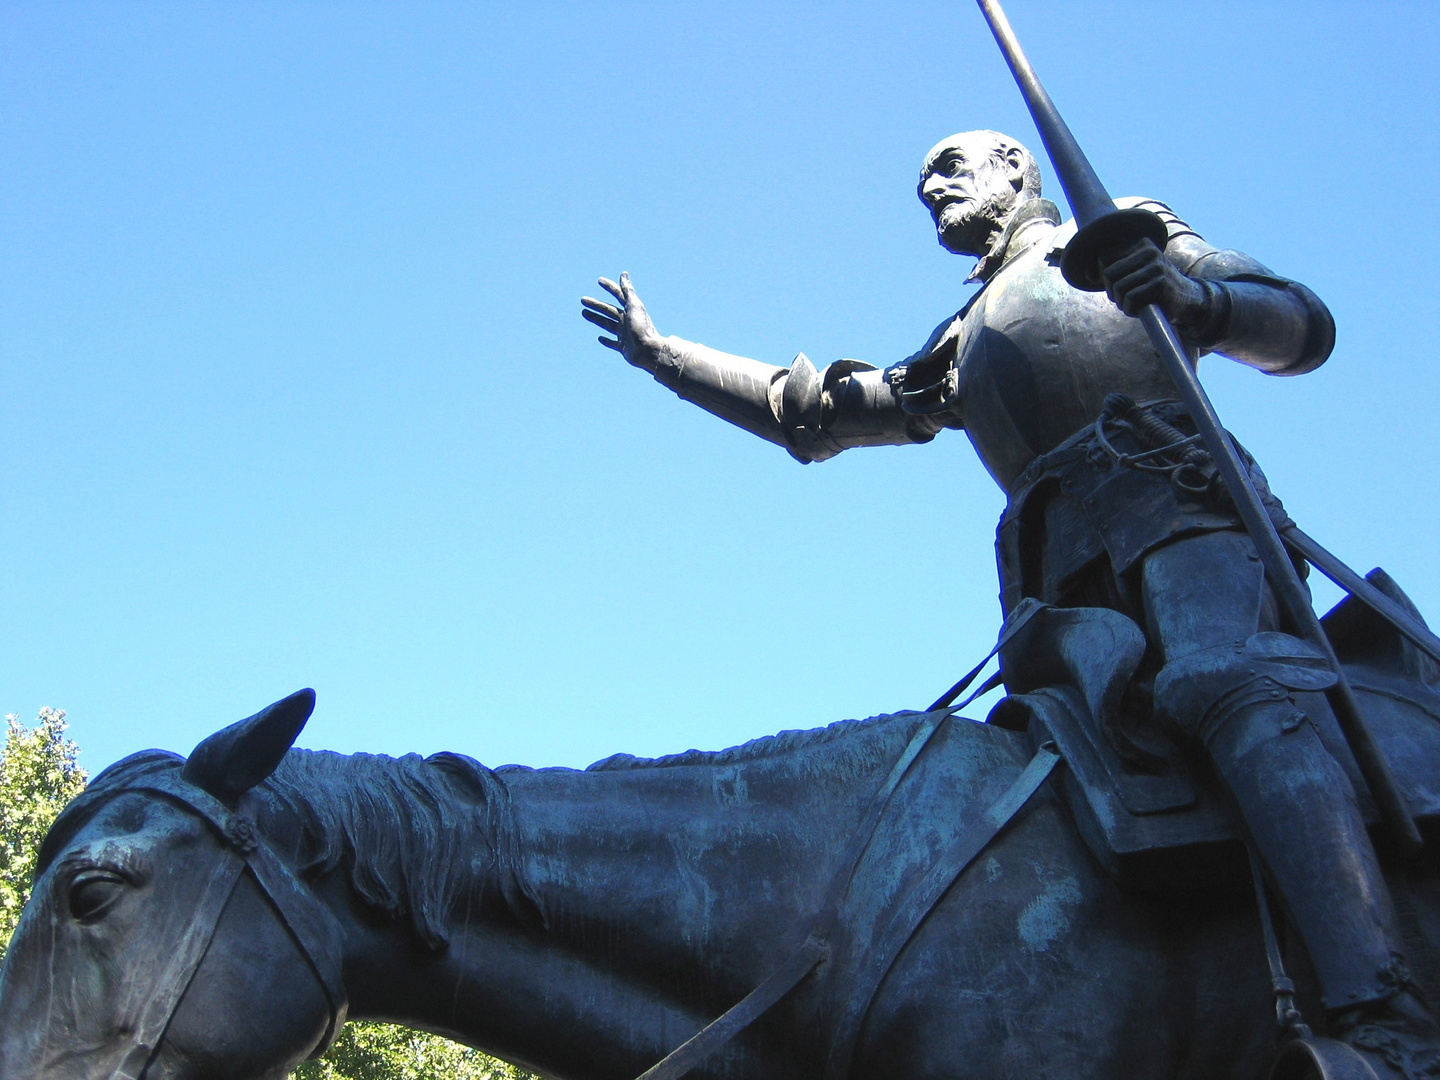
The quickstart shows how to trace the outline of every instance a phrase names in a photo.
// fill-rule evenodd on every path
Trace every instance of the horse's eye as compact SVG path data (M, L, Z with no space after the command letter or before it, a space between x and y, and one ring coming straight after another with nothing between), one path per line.
M128 883L118 873L102 870L90 870L77 875L70 885L69 896L70 911L74 918L81 921L89 921L97 918L119 899Z

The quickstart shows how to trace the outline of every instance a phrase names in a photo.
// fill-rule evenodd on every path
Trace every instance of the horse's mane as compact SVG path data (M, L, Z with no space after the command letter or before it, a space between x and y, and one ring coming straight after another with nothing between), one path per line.
M340 868L363 900L395 918L408 917L419 940L433 950L446 945L444 919L461 891L473 884L474 845L479 841L489 850L492 874L488 877L516 917L530 919L536 911L534 899L520 875L516 831L508 789L492 771L465 755L442 753L426 758L290 750L272 775L256 789L271 812L284 810L299 823L298 850L284 852L308 878ZM57 821L44 847L52 850L64 835L72 835L105 797L144 784L144 777L158 770L180 768L185 759L165 752L145 750L103 771Z
M821 745L852 734L861 728L880 724L898 717L918 715L913 713L902 712L892 715L883 715L863 720L842 720L821 728L783 731L751 740L737 746L717 751L690 750L654 758L640 758L621 752L591 764L586 771L602 771L689 766L722 765L747 762Z
M470 757L444 752L424 759L414 753L400 757L291 750L261 787L298 817L309 849L301 858L301 872L319 874L344 867L354 890L366 901L393 917L409 916L418 938L432 950L445 946L445 918L461 890L473 884L474 845L478 839L489 851L493 883L513 913L523 918L534 912L534 901L521 877L516 828L508 789L496 774Z

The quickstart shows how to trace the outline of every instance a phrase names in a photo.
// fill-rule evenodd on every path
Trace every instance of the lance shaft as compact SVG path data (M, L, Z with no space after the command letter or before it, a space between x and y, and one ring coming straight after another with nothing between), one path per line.
M1349 682L1311 604L1310 598L1239 456L1187 356L1184 346L1158 305L1144 306L1138 316L1174 383L1262 560L1269 580L1292 627L1325 654L1338 679L1326 695L1357 764L1387 824L1407 853L1418 852L1424 843L1387 762L1362 715ZM1139 239L1150 238L1163 251L1169 236L1159 217L1144 210L1118 210L1034 72L997 0L977 0L1025 99L1076 219L1078 233L1068 246L1060 268L1071 285L1094 292L1105 287L1099 273L1099 259L1106 253L1119 253Z

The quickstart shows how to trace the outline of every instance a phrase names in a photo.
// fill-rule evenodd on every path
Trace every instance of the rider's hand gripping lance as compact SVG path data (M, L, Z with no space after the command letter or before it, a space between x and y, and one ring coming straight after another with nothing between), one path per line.
M1339 679L1326 694L1360 770L1388 826L1408 851L1418 851L1423 843L1387 763L1360 712L1352 690L1273 523L1166 315L1153 303L1138 314L1199 433L1258 552L1288 620L1298 633L1323 651ZM1025 99L1079 227L1062 257L1061 272L1072 286L1089 292L1104 289L1099 266L1103 255L1122 251L1146 237L1163 250L1169 237L1161 218L1143 209L1118 210L1031 67L997 0L977 0Z

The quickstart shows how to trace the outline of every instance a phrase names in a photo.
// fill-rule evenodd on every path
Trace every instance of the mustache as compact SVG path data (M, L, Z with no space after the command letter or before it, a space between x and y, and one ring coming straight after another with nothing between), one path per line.
M997 222L1003 218L1008 211L1003 194L989 194L976 199L951 198L939 203L932 211L932 215L937 225L943 229L959 227L973 223L978 220Z

